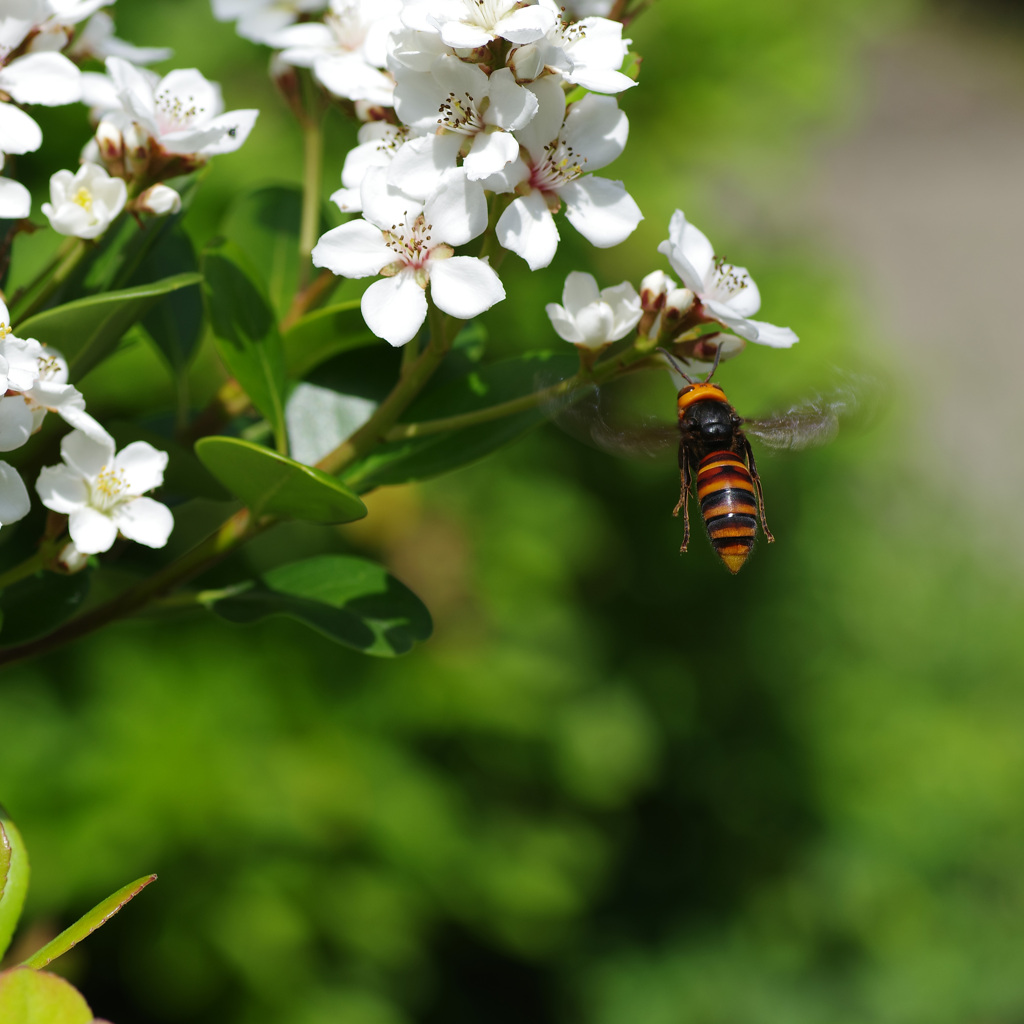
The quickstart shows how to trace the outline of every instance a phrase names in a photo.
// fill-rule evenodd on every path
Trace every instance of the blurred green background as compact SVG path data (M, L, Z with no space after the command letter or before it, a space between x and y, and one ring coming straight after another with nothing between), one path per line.
M664 1L629 29L643 60L641 86L619 98L631 121L630 147L609 173L624 180L648 218L623 247L595 253L566 226L555 266L533 276L512 256L502 268L509 299L488 320L494 354L559 345L543 312L569 269L591 269L605 286L665 265L654 249L679 205L729 260L749 266L764 295L763 318L793 327L803 340L791 353L750 348L718 373L739 411L755 415L831 382L834 367L871 374L885 395L877 425L821 450L763 459L760 466L775 545L761 545L736 579L720 568L700 531L681 559L674 462L628 464L582 446L550 427L450 478L370 495L370 518L347 529L273 533L249 557L265 561L320 548L371 551L425 599L437 621L434 639L400 661L370 661L283 621L246 629L194 618L124 624L0 678L0 794L28 840L35 870L26 918L39 935L63 925L128 879L156 870L161 880L61 964L101 1015L119 1023L445 1024L590 1021L599 1024L1014 1024L1024 1019L1024 611L1016 510L1022 469L1014 445L1016 339L988 331L984 298L961 273L1017 274L955 229L976 182L956 163L958 134L935 164L962 176L963 194L938 188L931 212L959 270L931 276L927 295L908 284L942 248L908 221L925 179L892 166L918 103L943 131L970 130L978 105L994 119L992 136L963 144L985 166L989 146L1019 126L1024 84L965 90L976 106L933 109L925 67L956 96L966 49L981 67L1021 60L1017 28L996 8L989 21L887 0ZM119 0L119 33L140 45L174 44L174 66L196 66L223 83L228 107L260 106L260 123L241 152L215 161L188 223L197 241L210 237L239 189L297 178L302 144L264 77L266 54L240 41L197 0ZM130 408L140 372L164 380L156 360L137 347L82 386L90 400ZM86 133L78 110L51 113L70 166ZM334 187L352 129L333 121L325 194ZM895 240L873 248L869 213L886 201ZM1020 225L1020 194L991 225L996 242ZM650 383L651 412L672 415L672 386ZM878 278L897 241L910 256ZM878 167L877 199L864 186Z

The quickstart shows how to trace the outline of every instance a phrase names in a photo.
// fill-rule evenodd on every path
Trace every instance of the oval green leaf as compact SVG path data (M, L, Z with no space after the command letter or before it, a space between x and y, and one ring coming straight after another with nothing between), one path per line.
M4 808L0 805L0 958L1 960L9 945L21 913L27 891L29 875L29 862L26 848L18 830ZM0 1021L7 1019L0 1015Z
M380 445L364 459L354 464L342 475L346 483L362 493L378 486L426 479L468 464L514 440L546 419L549 412L539 405L531 409L462 429L436 433ZM470 373L424 393L408 410L404 418L408 423L479 411L530 394L558 380L571 376L578 368L578 357L573 353L529 353L473 369Z
M406 653L416 643L428 638L433 628L429 613L417 596L378 564L353 556L325 555L275 568L244 588L206 602L209 609L226 620L238 623L251 623L271 615L283 615L297 620L336 642L371 655L389 657Z
M91 1010L83 997L69 982L50 972L40 972L24 967L16 967L0 973L0 1022L15 1024L91 1024L94 1020Z
M200 280L198 273L181 273L159 281L84 298L42 312L18 324L17 332L20 337L33 338L58 349L68 360L71 380L77 381L113 352L124 333L137 322L161 299L171 293L197 284Z
M346 486L328 474L297 462L256 444L239 439L217 436L200 439L194 448L200 461L228 490L246 504L255 516L271 515L320 523L344 523L365 517L367 510L361 500Z
M201 262L203 274L203 297L218 353L230 372L238 381L258 411L266 418L279 441L284 438L284 392L286 376L282 344L275 317L256 274L249 265L244 253L232 242L222 240L211 245L204 251Z
M155 873L142 877L122 887L88 912L35 953L23 961L23 966L38 969L45 966L77 944L105 923L144 888L156 879Z

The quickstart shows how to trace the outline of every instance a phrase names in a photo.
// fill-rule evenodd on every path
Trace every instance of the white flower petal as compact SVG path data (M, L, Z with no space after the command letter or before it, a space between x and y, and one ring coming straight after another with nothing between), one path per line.
M567 276L563 287L562 302L565 309L570 315L575 316L589 304L599 301L600 295L596 278L588 273L577 271L572 271Z
M430 267L430 281L431 297L437 307L452 316L465 320L477 315L505 298L505 292L497 273L484 261L476 257L458 256L450 258L432 261Z
M412 273L406 271L389 278L385 278L371 284L362 295L361 308L366 323L375 334L394 346L402 346L414 338L425 320L427 312L427 302L424 290L419 284Z
M12 451L23 446L28 441L33 429L33 415L28 403L21 394L0 396L0 451Z
M42 131L32 117L12 104L0 101L0 152L11 154L21 154L37 150L42 142Z
M105 432L98 437L76 430L63 437L60 448L62 457L71 468L87 479L94 479L113 460L115 449L114 439Z
M425 202L423 212L426 223L432 225L431 235L433 242L444 242L454 246L462 245L483 233L487 226L487 203L483 187L479 182L469 181L464 171L457 169L446 174L441 185Z
M124 471L127 479L125 494L142 494L163 484L163 474L168 462L168 454L143 441L131 442L114 457L114 466Z
M0 219L7 219L14 220L23 218L28 216L31 210L31 196L27 188L20 183L8 178L0 178Z
M507 165L516 159L519 154L519 144L510 133L504 131L486 132L476 134L469 151L465 158L463 165L470 180L481 180L499 172Z
M513 201L502 214L496 226L496 236L503 247L516 253L524 259L532 271L548 266L555 255L559 236L554 220L542 195L532 192Z
M109 550L117 537L117 528L111 518L91 507L85 506L70 512L68 528L71 538L78 550L85 554L97 554Z
M15 522L27 515L31 506L29 495L26 487L18 471L5 462L0 461L0 526Z
M63 54L52 53L33 53L17 58L0 71L0 88L18 103L35 104L53 106L77 102L81 96L80 70Z
M791 329L756 320L747 321L757 329L757 336L751 340L757 343L779 348L787 348L798 342L799 338Z
M599 248L606 248L619 244L629 236L643 218L640 209L621 183L591 175L587 175L562 187L558 192L566 204L566 218L592 244Z
M517 83L511 71L507 68L500 68L491 74L488 85L489 104L485 113L485 121L509 131L519 131L530 122L538 110L539 102L535 94Z
M615 97L603 95L589 94L570 106L561 135L567 146L577 153L585 154L587 171L592 171L602 168L621 155L628 139L628 118L618 107Z
M555 303L548 303L544 308L556 332L563 340L573 343L579 343L583 342L583 337L574 320L563 307Z
M160 548L165 546L174 525L172 513L165 505L147 497L138 497L119 505L112 511L111 520L116 529L128 539L152 548Z
M358 278L377 274L385 266L394 260L394 254L387 246L380 229L360 218L330 230L319 239L311 254L313 264L318 267L325 267L337 275L353 278Z
M41 470L35 486L43 505L57 513L68 514L86 505L89 497L88 489L83 477L65 465L46 467Z

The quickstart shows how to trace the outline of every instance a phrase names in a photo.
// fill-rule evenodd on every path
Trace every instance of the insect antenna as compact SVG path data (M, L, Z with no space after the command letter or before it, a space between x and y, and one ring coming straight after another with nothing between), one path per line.
M689 384L694 385L698 383L682 370L678 358L664 347L659 345L658 350L665 355L676 370ZM722 350L722 345L716 345L714 359L712 367L702 383L708 383L717 369L721 358Z

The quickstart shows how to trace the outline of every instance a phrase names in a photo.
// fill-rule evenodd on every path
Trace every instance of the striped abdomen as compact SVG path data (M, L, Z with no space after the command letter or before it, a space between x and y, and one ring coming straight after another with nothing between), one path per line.
M754 543L757 514L755 491L751 475L743 459L732 451L719 451L706 455L699 463L696 480L698 500L711 544L730 572L737 573L751 552Z

